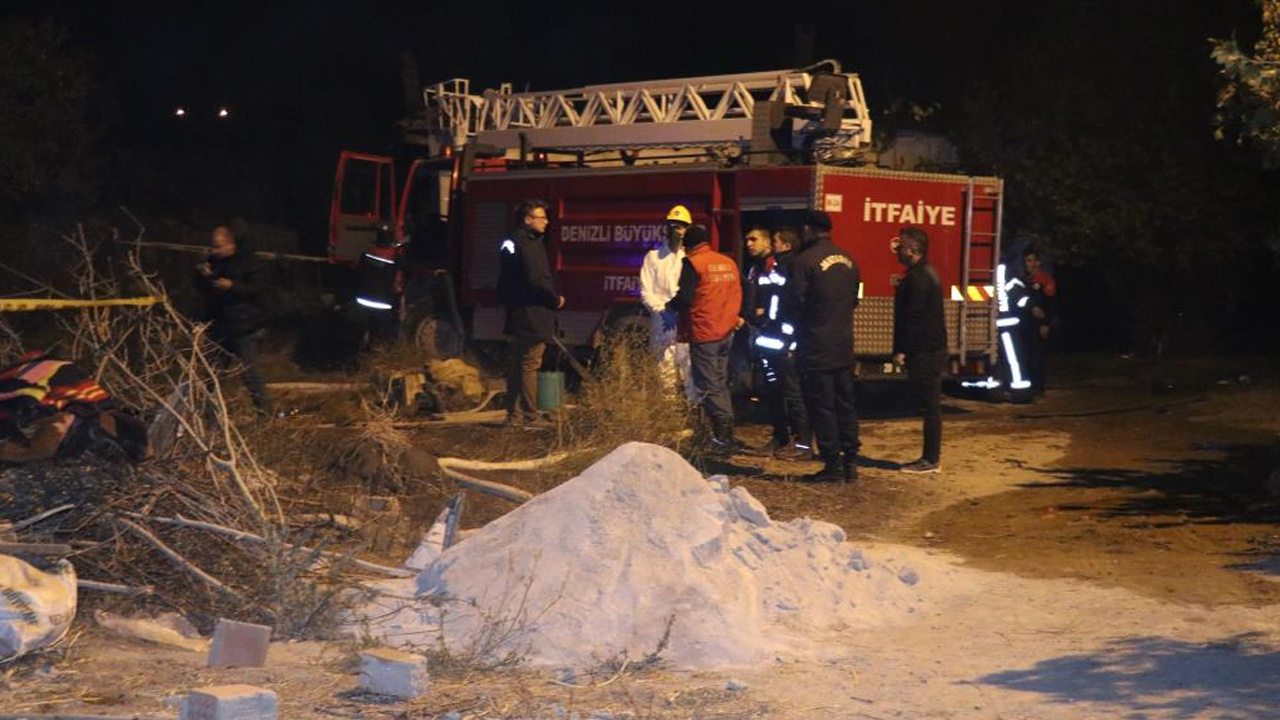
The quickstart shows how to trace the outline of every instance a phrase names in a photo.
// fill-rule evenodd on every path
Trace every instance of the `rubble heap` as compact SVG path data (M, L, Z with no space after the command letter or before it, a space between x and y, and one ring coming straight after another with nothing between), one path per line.
M621 659L640 660L661 649L661 659L681 668L751 664L777 658L820 655L822 642L841 630L882 626L910 617L924 601L921 587L950 573L947 565L913 556L913 568L893 559L911 551L895 549L876 559L847 542L841 527L808 518L776 523L744 487L730 489L724 476L705 478L676 453L656 445L628 442L573 479L531 501L453 546L414 580L383 582L382 593L358 614L361 631L392 644L422 647L442 642L453 651L478 647L490 656L516 653L534 664L591 667Z

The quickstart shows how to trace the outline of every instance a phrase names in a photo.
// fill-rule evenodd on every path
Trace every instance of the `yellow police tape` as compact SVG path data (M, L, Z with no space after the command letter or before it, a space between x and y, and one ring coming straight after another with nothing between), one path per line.
M125 306L146 307L160 303L163 299L152 295L133 298L89 299L42 299L20 298L0 298L0 312L18 312L117 306Z

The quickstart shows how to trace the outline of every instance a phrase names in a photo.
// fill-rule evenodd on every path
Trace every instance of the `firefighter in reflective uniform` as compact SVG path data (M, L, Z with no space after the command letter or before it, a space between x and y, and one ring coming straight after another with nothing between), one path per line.
M744 237L746 253L742 277L742 287L743 297L741 315L748 328L758 328L763 324L764 306L757 299L757 288L760 278L766 276L773 269L774 261L772 255L771 233L768 227L761 225L752 225Z
M1022 328L1031 298L1026 285L1020 277L1008 278L1008 266L1002 262L997 267L996 283L998 314L996 323L1000 352L993 387L1002 388L1000 395L1007 401L1025 403L1031 401L1031 383L1027 378L1025 338Z
M356 304L364 311L370 341L393 341L398 333L404 279L400 264L401 246L395 242L393 231L388 225L379 225L374 242L362 255L356 269Z
M809 459L812 455L812 440L800 382L793 356L796 345L793 308L787 300L787 278L794 260L793 247L799 243L799 233L791 228L783 228L772 234L771 241L772 252L769 270L754 277L752 294L754 307L751 323L755 328L752 351L759 360L763 374L765 396L773 430L771 439L758 451L771 454L780 459L794 460Z
M764 323L765 298L757 299L757 287L760 279L770 272L773 265L770 228L761 224L751 224L746 227L743 244L745 250L741 270L742 305L740 315L743 325L735 335L731 352L729 377L731 390L736 397L735 389L740 386L743 391L763 398L764 370L761 356L756 350L754 343ZM768 445L755 450L762 453L772 452Z

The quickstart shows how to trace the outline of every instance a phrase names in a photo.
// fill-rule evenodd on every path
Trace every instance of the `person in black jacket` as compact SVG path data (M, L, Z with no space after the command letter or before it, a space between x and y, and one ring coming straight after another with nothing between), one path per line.
M239 359L243 367L242 376L256 409L263 414L270 414L270 404L258 369L261 342L263 338L267 315L263 307L262 296L266 281L261 264L248 250L242 248L242 242L227 225L218 225L211 233L210 253L206 261L197 266L197 286L205 297L204 319L211 323L210 336L221 348Z
M923 417L923 452L921 458L900 467L904 473L940 473L940 452L942 427L940 398L942 370L947 358L947 341L941 284L936 271L927 263L928 237L923 230L906 226L891 242L891 248L906 271L895 290L894 309L893 362L907 371L910 389Z
M518 207L516 214L516 228L509 237L501 241L499 249L500 265L498 293L506 311L505 332L513 338L510 364L508 370L506 407L508 424L515 425L538 419L537 404L537 373L541 366L546 345L555 335L555 310L563 306L564 298L557 293L553 283L544 241L549 220L547 203L540 200L527 200Z
M823 211L809 211L804 224L801 251L794 259L787 281L796 317L796 354L809 418L824 466L822 470L810 476L811 480L857 480L857 453L860 449L858 418L855 405L853 315L858 302L859 268L851 257L831 243L831 218Z

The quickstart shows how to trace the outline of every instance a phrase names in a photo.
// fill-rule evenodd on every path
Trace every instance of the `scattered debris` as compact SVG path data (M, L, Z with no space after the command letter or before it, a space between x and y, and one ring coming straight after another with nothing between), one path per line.
M135 587L118 584L81 579L77 579L77 589L82 590L128 595L131 596L142 596L151 595L155 592L154 587L150 586Z
M469 402L475 402L485 394L485 385L479 369L457 358L442 360L432 360L427 362L427 371L430 377L441 389L446 396L446 400L456 397Z
M223 619L219 619L215 628L208 658L208 667L265 667L272 631L272 627Z
M75 616L77 605L76 571L67 560L59 560L50 571L43 571L15 557L0 555L0 660L10 659L57 643L67 633Z
M438 459L438 465L443 473L454 480L458 485L468 489L479 491L519 503L526 502L534 497L531 493L505 484L479 478L460 472L460 470L530 470L556 464L568 457L567 453L555 453L544 457L528 460L497 462L476 461L463 458L443 457Z
M273 691L246 685L227 685L207 687L189 691L182 704L179 720L277 720L279 705L277 695Z
M169 614L155 618L127 618L102 610L96 610L93 616L98 625L121 636L197 652L205 652L209 647L209 642L195 634L189 623L181 629L180 616Z
M419 697L429 691L430 681L426 658L391 648L377 648L361 652L360 688L367 692L407 699Z
M403 519L401 506L399 499L393 496L364 496L357 498L354 511L361 521L361 531L369 545L375 552L384 553L389 551L399 531L399 526Z
M0 554L13 555L46 556L66 556L71 554L73 550L71 546L66 544L46 543L0 542Z
M465 503L465 492L457 492L440 513L411 555L403 562L403 568L419 572L437 560L444 550L454 544L463 507Z

